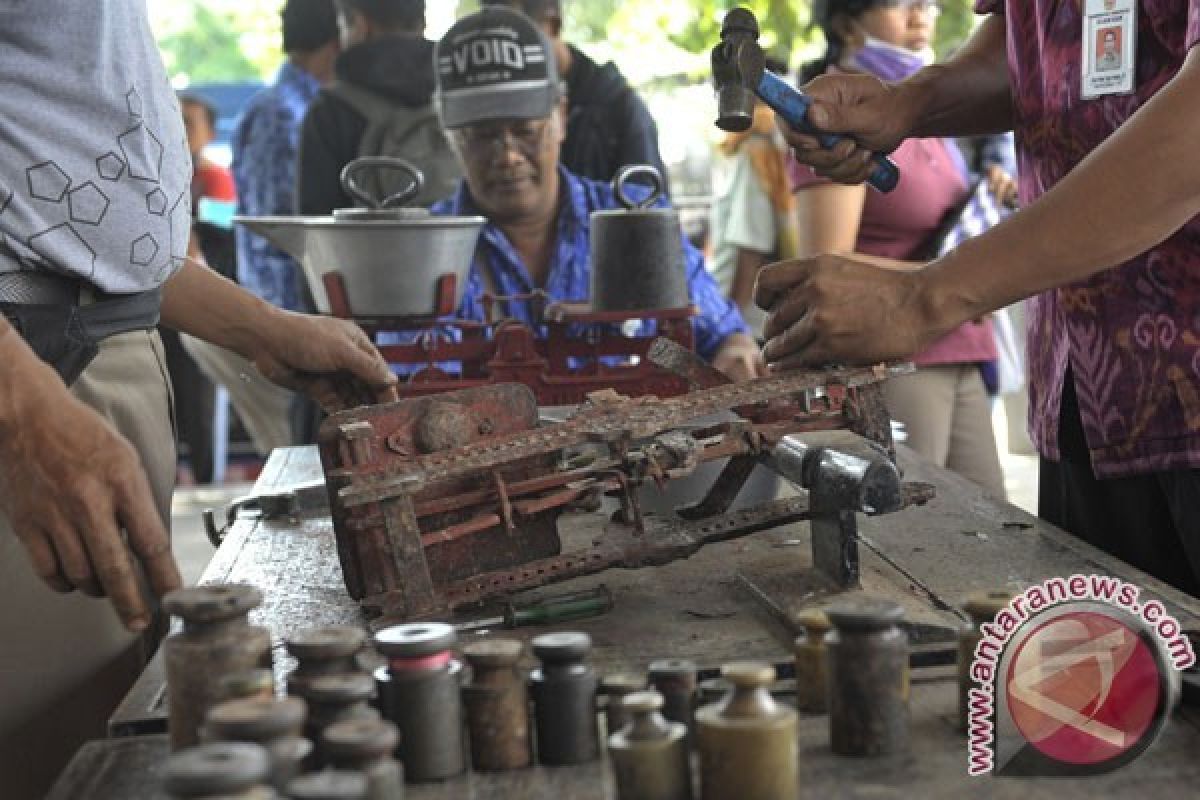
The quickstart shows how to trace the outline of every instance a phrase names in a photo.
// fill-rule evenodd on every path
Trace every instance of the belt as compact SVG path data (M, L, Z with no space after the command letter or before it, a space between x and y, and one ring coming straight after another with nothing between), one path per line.
M19 272L0 273L0 311L11 317L21 315L23 307L32 312L39 308L72 311L89 337L97 342L121 333L152 328L158 324L162 290L158 288L133 294L115 294L103 292L81 279L44 272L23 271Z
M79 279L45 272L20 271L0 273L0 303L19 305L75 306L89 305L105 295Z

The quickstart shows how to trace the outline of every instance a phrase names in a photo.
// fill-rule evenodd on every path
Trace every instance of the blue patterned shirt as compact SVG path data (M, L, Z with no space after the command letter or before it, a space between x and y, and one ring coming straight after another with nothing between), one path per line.
M238 213L244 215L290 215L296 213L296 164L302 123L308 107L319 91L321 84L310 74L287 61L280 69L274 84L255 95L248 103L237 126L232 143L233 158L232 165L238 196ZM291 310L306 310L299 268L292 259L256 234L237 225L236 235L239 282L248 290L274 305Z
M590 297L590 214L595 211L621 208L609 184L575 176L560 166L560 179L568 197L559 212L555 247L545 289L552 301L587 303ZM710 361L727 337L748 330L737 308L725 298L705 266L703 255L685 239L684 248L691 299L700 312L694 319L697 352ZM518 253L499 227L489 222L483 229L478 252L495 277L497 294L508 296L533 292L536 287ZM482 300L485 289L477 261L469 279L457 317L481 322L485 317ZM468 215L477 214L464 180L454 197L433 206L432 213L443 215ZM512 302L507 310L514 317L529 325L535 324L527 304ZM629 191L635 198L643 187L632 186ZM665 200L660 198L654 205L666 208ZM637 335L647 335L650 329L644 328Z

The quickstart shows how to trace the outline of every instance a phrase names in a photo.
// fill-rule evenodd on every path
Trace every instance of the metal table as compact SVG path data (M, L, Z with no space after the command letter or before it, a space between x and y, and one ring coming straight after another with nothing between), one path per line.
M990 499L963 478L920 462L902 447L901 460L907 479L933 482L938 497L927 506L861 521L863 591L901 601L916 622L948 627L959 623L957 605L969 591L1000 586L1016 589L1050 577L1093 573L1119 576L1143 586L1143 594L1157 596L1186 628L1200 625L1200 601L1178 592L1013 507ZM806 524L802 523L709 547L688 560L652 569L612 571L568 582L554 591L606 584L616 597L613 614L569 626L590 633L596 645L593 662L601 673L642 669L656 657L688 657L707 667L746 657L778 662L789 658L791 634L744 588L743 575L789 612L813 601L810 585L796 577L809 558ZM1200 716L1191 708L1176 713L1160 741L1137 762L1111 775L1085 779L1010 780L967 777L965 737L956 730L956 686L952 667L917 672L912 693L913 740L910 754L873 760L840 758L829 752L827 717L801 718L802 796L835 798L972 797L1070 800L1133 793L1170 797L1190 795L1200 777ZM287 520L238 520L203 576L202 582L250 582L263 589L267 602L253 616L278 638L312 625L369 623L343 588L331 526L327 517L315 515ZM167 746L160 735L96 741L79 752L50 798L159 798L158 771ZM409 787L409 798L612 798L608 769L597 764L578 768L536 769L511 774L474 775L442 785ZM162 670L157 661L150 666L111 721L114 735L162 730ZM272 493L321 477L314 448L276 450L255 489ZM526 639L540 631L529 629L504 633ZM289 668L277 650L277 671ZM569 535L588 535L585 524Z

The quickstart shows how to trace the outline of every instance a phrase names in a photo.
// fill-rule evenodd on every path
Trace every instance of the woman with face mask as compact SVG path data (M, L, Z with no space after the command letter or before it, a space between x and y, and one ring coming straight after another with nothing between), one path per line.
M874 257L881 266L912 270L925 262L944 234L946 220L955 218L968 197L969 188L961 154L952 140L911 138L890 155L900 168L901 180L894 192L883 194L862 185L844 186L816 177L810 169L792 164L801 244L807 255L854 253ZM884 390L891 415L906 425L909 445L928 460L964 475L998 497L1004 497L1004 484L991 421L989 400L979 366L994 361L998 355L990 321L968 322L916 355L917 372L888 380ZM805 68L801 76L804 82L827 72L866 72L886 82L902 80L933 60L931 45L938 6L930 0L815 0L813 21L822 28L828 43L826 56ZM855 308L846 307L843 313L855 315Z

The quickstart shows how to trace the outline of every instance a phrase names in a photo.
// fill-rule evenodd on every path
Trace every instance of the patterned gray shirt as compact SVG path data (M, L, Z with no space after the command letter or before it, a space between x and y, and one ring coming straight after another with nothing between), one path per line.
M149 26L145 0L0 0L0 271L45 270L81 276L104 291L129 293L159 286L177 269L186 253L190 224L191 165L179 109Z

